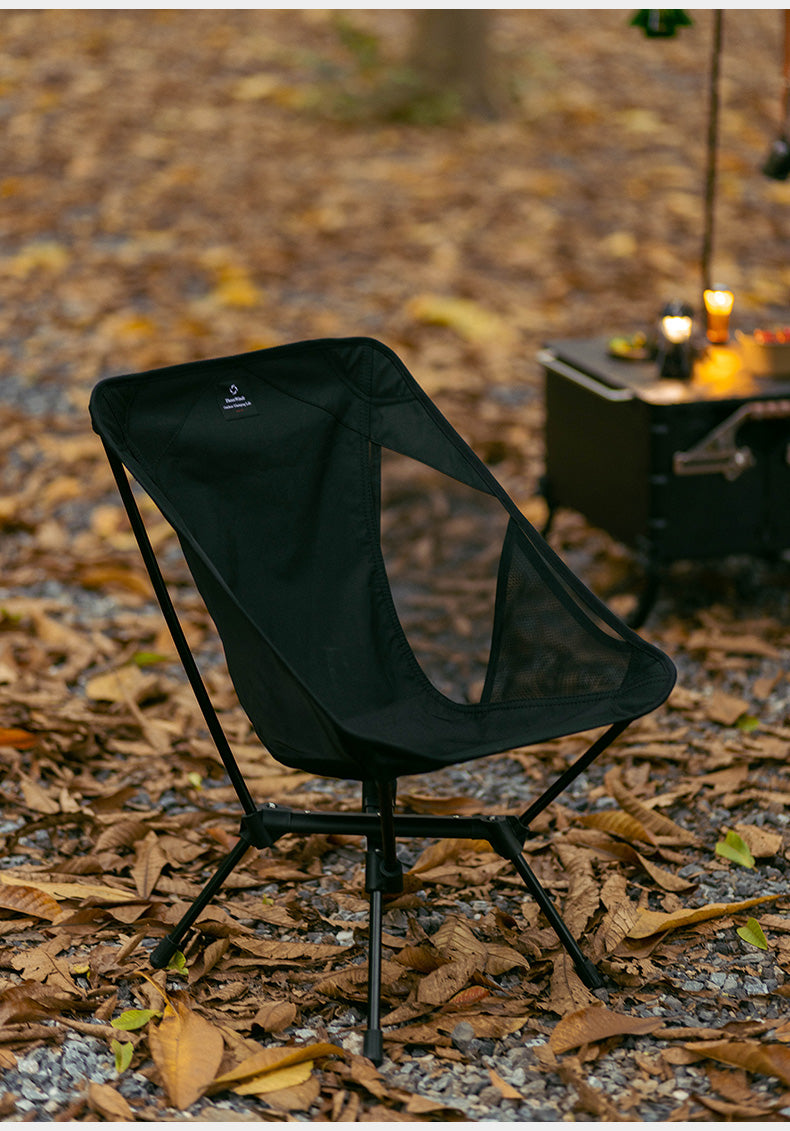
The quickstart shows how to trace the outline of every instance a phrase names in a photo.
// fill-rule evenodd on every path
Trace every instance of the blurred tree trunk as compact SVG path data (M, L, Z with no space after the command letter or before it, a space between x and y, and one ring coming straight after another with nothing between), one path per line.
M497 99L491 74L489 54L489 34L492 18L491 10L417 10L414 14L411 49L409 62L424 96L455 101L462 112L491 117L497 116Z

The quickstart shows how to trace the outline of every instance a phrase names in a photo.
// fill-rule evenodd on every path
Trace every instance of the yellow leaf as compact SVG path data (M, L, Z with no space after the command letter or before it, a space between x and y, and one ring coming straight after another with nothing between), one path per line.
M243 308L255 306L261 301L261 293L249 276L245 268L237 265L222 265L218 273L219 277L217 285L211 293L210 299L222 306Z
M628 132L643 134L659 133L666 127L662 118L652 110L639 107L633 107L618 112L617 117L618 124Z
M232 98L241 101L256 101L268 98L277 90L281 83L281 79L276 75L259 72L245 77L237 81L232 90Z
M68 265L70 256L66 247L58 242L41 240L29 243L25 246L14 256L6 260L2 266L6 272L17 278L26 278L36 271L41 269L57 272L61 271Z
M497 1088L504 1099L522 1100L523 1096L500 1076L493 1069L489 1068L489 1075L493 1086Z
M212 1093L225 1088L234 1088L245 1081L307 1061L313 1061L321 1057L336 1055L341 1056L345 1055L343 1050L337 1046L324 1042L296 1048L292 1047L282 1047L264 1048L248 1057L234 1068L215 1079L210 1087Z
M132 1031L142 1028L146 1025L155 1017L161 1016L160 1011L148 1009L130 1009L125 1011L116 1018L111 1020L110 1024L114 1028L125 1031Z
M182 1001L175 1001L167 1005L161 1025L149 1031L148 1040L152 1057L160 1073L170 1101L177 1108L184 1110L198 1099L212 1082L222 1060L224 1044L220 1030L192 1011Z
M158 327L155 321L146 315L131 313L114 313L103 319L100 325L100 330L119 343L136 344L153 338L158 332Z
M136 664L130 663L118 669L94 677L87 682L85 690L88 697L96 701L121 702L140 702L156 688L158 681L158 676L143 673Z
M317 1077L313 1074L305 1083L271 1092L266 1094L265 1102L267 1106L281 1112L299 1111L306 1112L318 1101L321 1093L321 1086Z
M272 1071L246 1081L233 1087L232 1091L239 1095L259 1095L294 1087L305 1082L310 1078L313 1067L313 1061L308 1060L282 1069Z
M10 885L0 882L0 907L18 912L24 915L53 921L61 914L61 908L55 899L37 888L23 885Z
M648 938L656 934L679 928L742 911L764 902L785 898L782 894L774 894L739 902L710 904L694 909L683 909L678 911L665 913L641 908L635 922L628 931L628 938Z
M650 844L655 843L655 839L637 818L621 810L606 810L600 812L584 815L578 818L578 823L585 827L598 829L628 841L636 840Z
M604 252L615 258L621 258L625 259L633 257L638 253L638 244L636 238L632 232L624 230L616 230L600 241L600 246Z
M79 582L88 589L101 590L107 588L119 588L145 598L151 597L151 586L147 576L140 571L136 571L123 565L104 565L100 566L88 566L79 570Z
M626 789L617 770L610 770L605 777L605 785L609 793L618 803L624 811L643 825L645 829L654 835L682 844L695 844L698 840L692 833L688 832L666 817L645 805Z
M493 312L486 309L474 301L462 298L432 294L424 294L414 298L409 304L408 313L418 321L431 325L445 326L452 329L465 339L473 343L505 342L512 337L512 332L503 319Z
M110 1045L111 1050L114 1054L116 1071L119 1075L127 1070L131 1064L134 1054L134 1046L130 1041L122 1043L116 1040L111 1040Z
M765 935L758 921L750 916L745 926L737 929L736 933L745 941L749 944L763 950L768 950L768 943Z
M98 884L69 882L51 882L19 877L7 872L0 872L0 883L11 885L24 885L45 893L56 899L83 899L100 900L106 904L138 902L140 897L134 892Z

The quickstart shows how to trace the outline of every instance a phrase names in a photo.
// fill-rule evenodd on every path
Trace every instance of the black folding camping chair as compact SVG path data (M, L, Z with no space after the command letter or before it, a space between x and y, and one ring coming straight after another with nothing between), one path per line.
M93 391L90 408L174 643L243 810L238 842L176 928L157 945L150 959L155 968L167 965L191 927L249 848L267 849L285 834L345 834L366 837L366 886L370 901L368 1012L364 1054L381 1062L381 935L383 896L403 890L396 838L447 838L485 840L512 864L570 956L583 983L594 989L604 982L572 936L521 852L533 820L635 719L657 708L670 693L676 673L668 657L635 634L586 589L543 540L390 349L369 338L312 341L103 380ZM281 763L310 773L363 783L360 812L298 811L268 799L256 804L240 772L184 636L138 507L127 470L174 527L192 576L218 631L238 699L267 750ZM520 815L430 816L394 812L396 780L563 736L601 731L599 738ZM434 478L461 509L435 504L429 522L411 532L405 570L392 556L386 507L410 495L423 503L435 498ZM466 595L461 623L437 614L448 602L445 572L453 570ZM425 538L437 545L432 593L419 590ZM430 670L437 642L451 633L450 665ZM478 589L473 576L480 560L493 563L489 590ZM486 612L484 637L469 636L472 605ZM413 618L437 632L420 656Z

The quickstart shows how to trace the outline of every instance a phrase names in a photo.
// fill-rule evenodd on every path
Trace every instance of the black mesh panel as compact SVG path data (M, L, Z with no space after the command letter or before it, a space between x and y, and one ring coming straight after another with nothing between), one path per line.
M590 610L585 607L585 618L580 617L581 601L544 562L538 569L534 556L528 557L523 546L521 531L511 522L502 555L495 631L485 700L493 703L526 699L584 696L616 692L621 686L628 670L630 649L603 621L589 621Z

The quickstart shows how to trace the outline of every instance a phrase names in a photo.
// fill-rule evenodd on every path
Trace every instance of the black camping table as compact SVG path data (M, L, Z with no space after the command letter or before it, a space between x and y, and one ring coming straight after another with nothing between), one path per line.
M713 558L741 554L774 558L790 546L790 375L783 379L756 377L745 369L735 348L711 349L697 361L689 381L661 378L655 361L623 359L609 355L607 338L551 342L538 354L545 376L545 471L543 489L549 508L548 532L556 507L571 507L619 541L634 549L646 562L647 584L632 623L638 627L653 605L662 567L674 561Z

